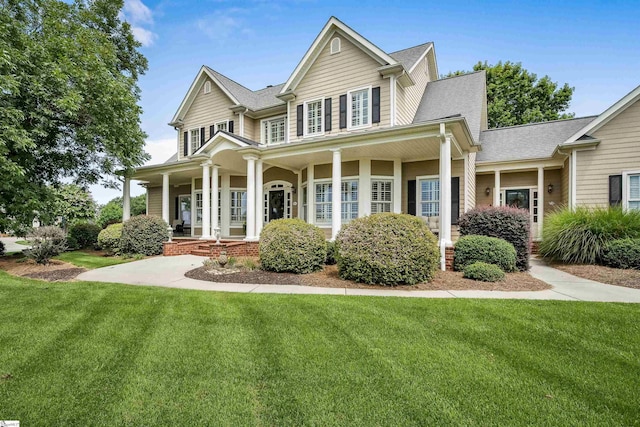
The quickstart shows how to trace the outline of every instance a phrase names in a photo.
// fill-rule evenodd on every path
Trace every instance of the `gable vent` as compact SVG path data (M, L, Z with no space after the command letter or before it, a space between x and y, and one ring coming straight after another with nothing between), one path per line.
M341 49L341 41L339 37L336 37L332 39L331 44L331 49L330 53L333 54L339 53Z

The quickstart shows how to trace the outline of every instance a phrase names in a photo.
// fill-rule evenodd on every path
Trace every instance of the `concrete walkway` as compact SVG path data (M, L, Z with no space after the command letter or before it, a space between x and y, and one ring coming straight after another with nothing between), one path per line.
M20 252L25 249L29 248L29 246L17 244L15 242L19 240L25 240L21 238L9 237L2 237L0 240L4 243L5 247L5 253L18 252Z
M329 288L291 285L264 285L209 282L186 278L184 273L202 265L203 258L190 255L171 257L159 257L87 271L78 276L78 280L119 283L212 291L293 294L362 295L373 296L417 297L426 298L475 298L508 299L569 300L612 302L627 302L640 303L640 290L608 285L580 278L543 265L540 261L533 260L531 272L533 276L552 285L553 289L541 291L514 292L470 290L462 291L411 291L387 289L363 289Z

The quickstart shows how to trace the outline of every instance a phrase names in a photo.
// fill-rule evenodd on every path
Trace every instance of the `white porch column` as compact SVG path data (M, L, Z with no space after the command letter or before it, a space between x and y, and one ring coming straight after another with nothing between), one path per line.
M247 173L246 177L247 181L247 200L246 223L246 233L245 240L256 240L255 231L255 223L256 225L255 216L256 212L255 205L256 196L255 181L255 162L258 157L251 155L242 157L247 161Z
M332 175L332 229L331 240L335 240L341 226L341 182L342 178L341 173L341 149L332 149L333 154Z
M169 198L169 173L163 173L162 188L162 218L167 224L171 225L170 218L170 212L169 205L170 207Z
M394 159L394 169L393 192L393 213L401 213L402 211L402 162L398 159Z
M262 159L257 159L255 165L255 183L256 187L255 194L255 207L256 211L255 220L255 235L258 239L263 227L264 219L263 196L264 193L263 188L263 163Z
M537 215L538 223L537 238L541 238L542 234L543 223L544 215L544 197L546 189L544 185L544 167L538 167L538 198ZM533 205L531 208L534 209Z
M315 165L312 163L307 166L307 212L308 216L307 221L310 224L314 224L316 216L315 207L315 185L314 181L315 169Z
M130 217L130 180L129 176L124 178L123 189L123 222L127 221Z
M302 170L298 170L297 175L297 185L296 189L297 195L296 202L297 200L297 218L301 219L305 219L303 217L303 203L302 180Z
M218 210L220 202L218 192L219 194L219 174L220 166L215 164L214 164L212 168L212 184L211 195L212 199L211 218L211 231L212 237L215 237L215 229L221 226L218 221Z
M211 205L210 170L211 161L206 162L201 164L202 168L202 199L203 203L202 222L202 234L200 239L211 239Z
M501 184L500 182L501 178L501 174L500 170L496 170L495 173L494 191L494 195L493 206L497 206L496 207L500 206Z
M221 206L221 224L220 224L222 236L230 236L230 173L223 173L221 179L221 196L220 200Z
M371 214L371 206L372 202L371 197L371 159L359 159L359 192L358 196L359 204L359 217L367 216Z
M439 162L440 166L439 177L440 182L439 215L439 219L440 225L439 230L441 262L441 270L446 270L446 247L452 245L451 236L451 137L448 135L444 135L444 130L440 129L443 136L440 146L440 157ZM441 124L441 128L445 127Z

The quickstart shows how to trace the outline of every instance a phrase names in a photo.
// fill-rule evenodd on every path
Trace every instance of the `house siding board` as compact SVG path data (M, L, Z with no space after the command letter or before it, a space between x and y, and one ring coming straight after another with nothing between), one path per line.
M230 187L233 188L246 188L246 176L230 176Z
M148 205L149 208L148 215L156 216L161 217L162 215L162 187L151 187L147 189Z
M325 46L318 57L295 89L297 105L319 98L332 98L332 130L324 133L324 136L346 132L348 130L339 128L339 96L345 94L350 90L368 86L376 87L380 85L381 99L381 123L372 124L372 128L389 126L390 92L388 80L382 78L377 70L380 64L341 35L341 53L330 55L330 42ZM296 134L297 117L290 117L289 124L290 141L301 139ZM298 112L292 107L291 112L292 116L296 116Z
M371 160L371 176L386 176L393 177L394 173L394 161L378 160Z
M609 199L608 176L617 175L626 170L640 170L640 100L636 102L611 120L591 135L601 141L594 151L577 151L576 200L577 205L602 206L607 206Z
M400 84L396 84L396 125L404 125L412 123L413 119L410 115L408 111L406 99L406 89L401 86Z
M188 132L190 129L204 127L206 128L206 136L205 140L209 140L209 126L217 122L235 119L234 114L229 108L234 104L215 83L211 82L211 92L205 95L201 87L194 100L190 106L183 119L184 123L182 128L183 132ZM179 149L179 159L183 159L183 149L184 139L183 137Z
M494 174L483 174L476 176L476 206L493 206L493 195L495 179ZM490 193L488 196L486 193L486 188L490 188Z
M398 124L408 124L412 123L419 105L420 105L426 87L430 79L427 73L426 64L425 60L423 58L416 66L410 75L415 84L399 91L403 93L402 105L402 116Z
M342 177L358 176L359 172L359 161L355 160L356 161L347 161L341 163L341 173ZM324 179L328 179L332 177L332 164L320 164L318 165L314 165L314 180Z

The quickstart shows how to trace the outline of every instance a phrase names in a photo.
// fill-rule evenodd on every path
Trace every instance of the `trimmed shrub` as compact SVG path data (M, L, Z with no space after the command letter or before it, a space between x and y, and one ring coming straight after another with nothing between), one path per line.
M632 210L625 212L620 208L594 208L579 207L574 210L566 209L552 213L545 218L542 241L539 247L540 254L545 258L566 263L587 264L593 264L601 262L606 245L614 240L629 238L633 239L640 238L640 211Z
M341 278L369 284L395 285L400 284L414 284L431 280L434 276L439 263L440 256L436 238L423 220L412 215L400 214L382 213L356 219L343 226L336 239L336 249L339 274Z
M461 271L467 266L476 262L482 262L496 265L506 272L511 272L516 270L516 251L512 244L503 239L477 235L462 236L457 242L455 246L454 257L454 270Z
M280 219L269 222L260 233L259 252L260 262L264 270L279 272L290 272L299 274L308 273L321 269L325 261L327 252L325 237L321 229L300 219Z
M68 231L68 239L74 239L77 244L77 248L92 248L96 246L97 242L98 236L101 230L101 227L95 224L89 223L77 223L70 227Z
M118 254L120 250L120 242L122 234L123 226L122 222L117 224L113 224L108 226L98 234L97 244L99 248L103 250L112 255Z
M464 278L481 281L490 282L495 282L505 278L505 273L499 266L479 261L468 265L464 268L463 275Z
M527 210L504 206L500 207L481 207L473 209L460 217L459 224L460 232L462 236L471 235L479 235L500 238L512 244L516 251L516 267L523 272L529 269L530 247L530 216Z
M327 265L334 265L337 263L336 256L336 247L335 242L328 241L326 242L327 248L327 253L325 261L326 266Z
M3 242L1 240L0 243L0 256L4 256L5 254L5 246Z
M33 229L27 237L31 244L31 248L24 250L25 255L39 264L48 264L51 258L58 255L66 250L66 237L65 233L61 228L54 226L46 226Z
M168 225L163 219L154 216L140 215L131 218L123 224L122 233L120 241L120 252L126 254L138 254L150 256L162 254L163 248L163 242L168 241Z
M619 239L610 242L606 245L603 252L602 261L603 264L610 267L624 269L635 269L640 270L640 239Z

